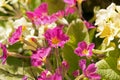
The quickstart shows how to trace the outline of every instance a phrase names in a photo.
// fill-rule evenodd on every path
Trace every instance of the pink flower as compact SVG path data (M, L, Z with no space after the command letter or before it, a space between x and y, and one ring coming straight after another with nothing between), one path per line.
M64 1L67 5L66 9L65 10L65 15L72 14L75 12L78 7L78 5L79 5L84 1L86 0L64 0Z
M96 26L92 26L94 25L90 23L85 20L84 23L88 29L96 28L94 27Z
M63 31L59 28L58 27L51 29L47 30L45 34L44 35L46 39L50 45L52 47L56 47L54 48L59 47L63 47L65 43L69 40L69 37L63 33Z
M92 56L92 50L95 46L92 42L90 45L86 45L88 44L84 41L83 41L78 43L78 47L74 50L74 53L81 57L83 56L87 56L88 57Z
M31 62L33 66L41 66L42 65L46 58L49 54L51 50L51 48L44 48L40 49L36 50L38 51L33 52L32 56L31 57Z
M79 76L80 72L79 74L79 70L76 70L72 73L74 77L75 77Z
M9 39L9 43L12 45L17 42L18 42L22 34L22 26L19 26L18 29L15 30L15 31Z
M59 73L55 73L52 75L50 80L62 80L62 75L58 74Z
M65 3L71 6L77 5L76 4L76 0L64 0Z
M47 70L46 70L44 71L40 74L40 75L37 80L62 80L62 76L59 74L55 72L56 73L52 74Z
M94 63L93 63L89 65L88 66L86 69L86 61L87 60L83 59L79 61L79 65L82 70L83 74L88 78L91 80L100 80L100 78L101 78L99 74L96 73L97 68L96 68Z
M21 79L23 80L27 80L28 78L29 77L25 76Z
M45 70L42 72L41 73L37 80L50 80L50 78L49 78L52 74L47 70Z
M68 62L64 60L63 62L62 60L62 67L66 70L68 70L70 66L69 66Z
M27 11L26 13L29 19L36 25L42 25L49 24L56 21L57 19L57 17L53 15L49 16L48 13L48 7L47 3L42 3L41 5L32 12L31 11Z
M72 14L74 13L76 9L76 5L77 1L75 0L64 0L64 1L67 5L66 9L65 10L65 15Z
M3 54L4 55L0 56L0 59L2 59L2 64L5 64L7 57L7 52L6 45L4 45L1 43L0 42L0 47L2 50Z
M75 11L76 10L75 7L66 7L65 12L65 16L70 15L68 14L73 14Z
M48 7L47 3L42 3L39 7L34 10L34 12L28 11L26 13L28 17L34 24L38 25L44 23L40 21L42 21L42 19L44 19L49 18L47 17L48 13Z

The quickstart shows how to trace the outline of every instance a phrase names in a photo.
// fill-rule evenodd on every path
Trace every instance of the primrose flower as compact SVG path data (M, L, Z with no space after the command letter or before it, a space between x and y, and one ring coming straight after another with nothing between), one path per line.
M2 26L0 26L0 33L1 31L0 38L0 42L2 43L6 43L4 44L8 43L8 39L10 34L12 31L12 20L10 20L7 22L6 23L4 27Z
M72 73L74 77L75 77L79 76L80 72L79 74L79 70L76 70Z
M52 74L47 70L46 70L44 71L40 74L40 75L37 80L62 80L62 76L59 74L55 72L56 73Z
M87 56L88 57L92 56L92 50L95 46L92 42L90 45L86 45L88 44L84 41L78 43L78 47L74 50L75 54L76 54L81 57L83 56Z
M64 1L67 5L66 9L65 10L66 15L71 14L73 14L75 12L76 8L77 7L79 7L76 5L80 5L84 0L64 0Z
M51 48L43 48L41 49L36 50L38 51L33 52L32 56L31 57L31 62L33 66L41 66L44 62L47 56L50 54Z
M83 73L85 77L86 77L91 80L100 80L101 79L100 75L96 73L97 69L95 66L95 64L93 63L89 65L88 66L86 69L86 61L87 60L83 59L79 61L79 65L82 70Z
M20 40L20 39L22 35L22 26L19 26L18 29L15 30L15 31L9 39L9 43L12 45Z
M41 20L40 18L42 17L42 18L46 16L47 16L48 12L48 5L46 3L42 3L39 7L34 10L34 12L28 11L26 12L28 13L26 13L28 17L34 24L39 25ZM47 20L47 17L46 18Z
M56 21L56 17L52 16L49 16L48 13L48 7L47 3L42 3L39 7L34 10L34 12L28 11L26 12L28 13L26 13L29 19L36 25L43 25L51 23Z
M84 23L88 29L91 29L96 27L92 25L94 24L87 22L85 19Z
M52 75L50 80L62 80L62 75L58 74L59 73L55 73Z
M46 39L51 47L56 47L54 48L59 47L63 47L65 43L69 40L69 37L63 33L63 32L60 28L56 27L55 28L47 30L45 34L44 35Z
M37 80L50 80L50 78L49 78L52 74L47 70L45 70L42 72L41 73Z
M109 46L110 42L113 40L115 39L113 38L120 38L120 30L119 25L120 27L120 21L119 23L120 19L120 13L119 15L120 6L118 6L113 3L111 5L106 8L108 9L101 9L97 12L96 17L95 25L98 26L97 29L98 34L96 34L96 37L100 36L98 37L105 39L103 41L105 45Z
M34 12L28 11L27 14L28 18L30 18L33 22L34 19L39 17L43 15L47 15L48 13L48 7L47 3L42 3L39 7L34 10Z
M4 55L0 56L0 59L2 59L2 64L5 64L7 57L7 52L6 45L4 45L1 43L0 42L0 47L2 50L2 54Z

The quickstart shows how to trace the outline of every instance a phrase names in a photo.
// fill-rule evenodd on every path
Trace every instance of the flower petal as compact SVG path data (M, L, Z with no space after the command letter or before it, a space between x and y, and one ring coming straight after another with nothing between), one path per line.
M86 60L85 59L81 59L79 62L79 66L82 70L84 72L86 68Z

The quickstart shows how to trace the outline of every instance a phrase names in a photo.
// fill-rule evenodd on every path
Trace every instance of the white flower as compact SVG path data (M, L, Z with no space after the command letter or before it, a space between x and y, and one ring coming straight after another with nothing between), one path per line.
M1 31L0 38L0 42L3 43L7 43L7 41L9 37L10 33L11 35L12 29L11 21L9 21L7 22L6 23L4 27L2 26L0 26L0 33Z
M96 17L95 25L99 26L97 28L97 30L98 34L96 34L96 38L98 35L100 38L104 38L104 41L103 42L108 46L113 39L114 41L115 36L116 37L120 38L120 16L119 12L120 8L119 10L120 7L115 5L113 2L111 5L106 8L108 9L102 9L97 12Z
M34 28L32 27L32 23L31 22L27 22L27 21L23 16L22 18L15 20L15 22L13 24L15 29L16 29L20 26L24 27L23 28L23 35L25 38L29 38L26 36L30 36L28 37L32 36L30 37L34 36L34 32L35 32Z
M40 26L38 32L39 30L39 35L37 36L41 39L45 38L44 37L44 35L43 35L47 29L51 29L55 27L56 27L57 24L55 23L50 23L52 24L44 25Z

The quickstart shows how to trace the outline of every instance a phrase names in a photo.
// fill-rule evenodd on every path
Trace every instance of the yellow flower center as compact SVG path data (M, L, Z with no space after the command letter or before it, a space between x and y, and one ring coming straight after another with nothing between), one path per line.
M46 62L46 57L45 57L41 60L44 62Z
M82 53L87 55L89 53L87 49L84 49L82 52Z
M22 26L22 31L26 30L26 26Z
M78 4L81 4L83 0L77 0Z
M100 37L103 38L104 37L108 37L113 35L114 37L115 30L110 28L111 27L105 26L103 32L102 32Z
M54 37L51 39L52 43L53 44L57 44L61 41L56 37Z

